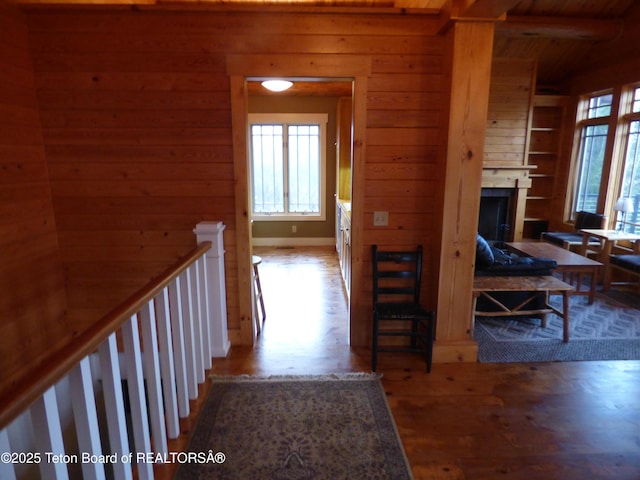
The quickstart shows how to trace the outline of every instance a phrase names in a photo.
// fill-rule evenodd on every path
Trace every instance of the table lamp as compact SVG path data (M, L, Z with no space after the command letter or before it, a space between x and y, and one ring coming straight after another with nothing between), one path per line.
M615 205L614 210L615 210L621 213L620 219L620 223L618 231L622 231L623 229L626 214L634 211L633 203L630 197L620 197L617 201Z

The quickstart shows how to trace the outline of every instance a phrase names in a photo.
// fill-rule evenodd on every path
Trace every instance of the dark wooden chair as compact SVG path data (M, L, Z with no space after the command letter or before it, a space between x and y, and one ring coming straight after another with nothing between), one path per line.
M373 278L373 333L372 356L372 371L377 371L377 352L409 352L420 353L425 356L427 373L431 371L435 320L435 313L424 309L420 303L420 288L422 272L422 247L420 246L414 251L379 251L376 245L372 245ZM380 337L402 337L401 341L391 344L380 345Z
M605 228L607 218L605 215L582 211L576 213L576 218L575 227L573 232L542 232L541 239L550 243L555 244L569 250L573 247L581 247L583 240L583 236L580 232L581 229L601 229ZM589 246L600 246L600 240L592 237L589 241Z

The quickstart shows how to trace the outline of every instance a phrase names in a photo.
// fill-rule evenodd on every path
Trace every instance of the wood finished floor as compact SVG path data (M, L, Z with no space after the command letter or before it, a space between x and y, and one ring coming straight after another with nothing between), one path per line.
M435 364L431 374L425 374L423 361L413 356L380 354L379 372L410 463L416 479L458 480L531 479L549 480L640 479L640 361L515 364ZM290 249L256 248L254 252L264 258L260 270L267 314L263 332L255 348L233 347L226 359L215 359L212 374L316 374L370 370L369 350L350 348L348 344L347 309L335 252L330 248L315 247ZM193 430L196 414L182 424L184 434ZM171 444L172 451L186 448L182 440ZM159 478L171 478L169 469L160 471Z

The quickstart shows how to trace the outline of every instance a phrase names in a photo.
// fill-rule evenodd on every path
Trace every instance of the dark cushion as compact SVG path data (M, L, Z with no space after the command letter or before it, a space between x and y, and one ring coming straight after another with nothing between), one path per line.
M625 269L636 273L640 273L640 254L633 255L629 254L630 255L610 255L610 263Z
M563 246L565 242L581 244L583 240L583 235L579 233L567 232L543 232L541 238L545 241L561 246ZM599 240L592 236L589 240L589 244L599 244Z
M495 263L490 267L476 270L475 274L478 276L527 276L550 275L557 266L557 261L550 259L531 257L519 257L518 260L511 263Z
M581 211L577 212L576 219L575 228L576 230L585 229L599 229L603 228L604 222L606 221L606 217L604 215L590 212Z
M486 240L479 234L477 234L476 243L476 266L481 268L490 267L494 262L494 255L492 249Z
M542 235L542 240L558 245L562 246L565 242L578 243L582 243L583 238L582 234L571 232L544 232Z

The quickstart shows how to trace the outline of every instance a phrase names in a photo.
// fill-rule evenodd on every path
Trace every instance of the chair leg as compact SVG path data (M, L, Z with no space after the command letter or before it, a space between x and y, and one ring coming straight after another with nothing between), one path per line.
M377 362L378 340L378 317L374 312L373 319L373 324L372 355L372 372L375 372L377 367Z
M431 372L432 365L433 345L433 341L435 333L434 318L432 314L427 320L426 326L427 330L426 335L427 337L425 343L425 354L426 368L427 374Z
M417 343L419 330L419 320L416 320L412 321L412 329L411 344L411 348L415 348L417 347Z

